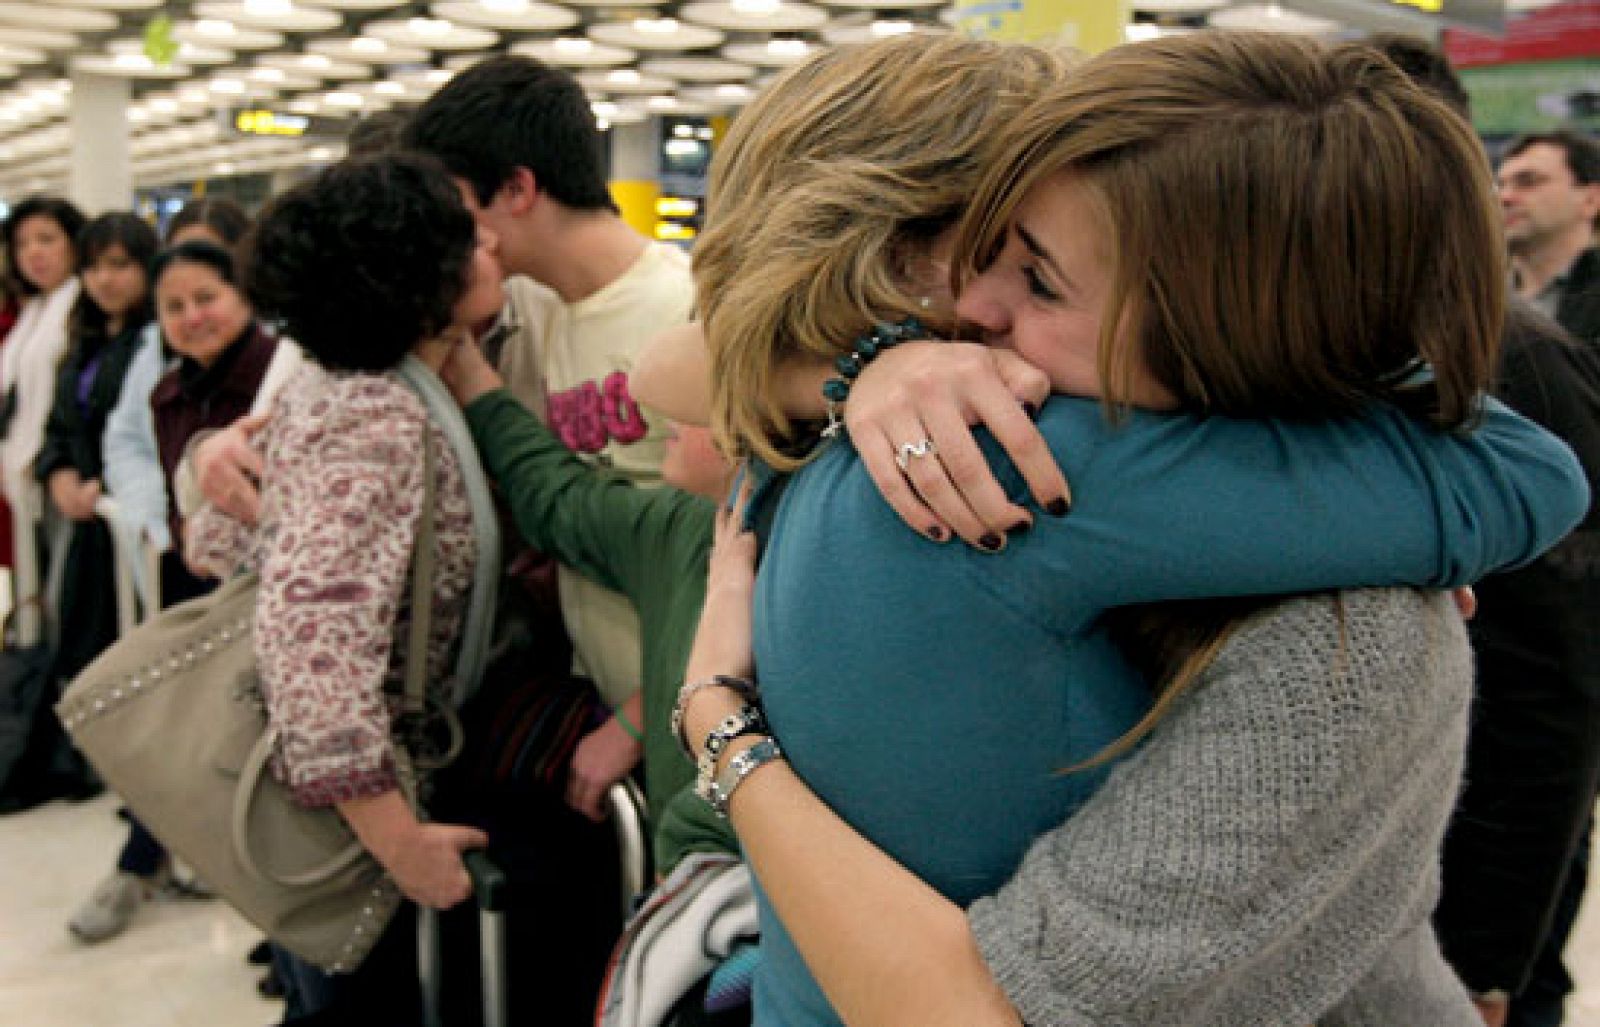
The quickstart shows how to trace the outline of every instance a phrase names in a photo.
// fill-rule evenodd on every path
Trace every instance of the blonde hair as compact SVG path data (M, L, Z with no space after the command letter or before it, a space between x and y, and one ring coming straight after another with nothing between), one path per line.
M742 112L715 156L711 170L706 227L695 247L694 271L700 312L713 365L712 425L719 443L731 455L753 454L784 471L801 463L791 453L797 433L776 395L776 371L790 358L833 358L878 321L894 321L917 308L906 273L918 250L961 215L1004 127L1067 69L1063 52L947 36L914 34L831 51L783 75Z
M1506 260L1488 160L1473 130L1448 104L1414 83L1379 52L1358 43L1334 46L1268 33L1214 31L1120 47L1084 62L1018 119L1006 150L978 190L957 239L958 279L972 276L1008 229L1020 201L1044 180L1065 171L1087 186L1104 213L1114 273L1098 358L1108 400L1126 405L1140 363L1190 411L1249 417L1321 418L1351 414L1371 400L1395 403L1447 427L1467 422L1493 372L1506 301ZM1418 382L1424 366L1431 366L1436 384Z

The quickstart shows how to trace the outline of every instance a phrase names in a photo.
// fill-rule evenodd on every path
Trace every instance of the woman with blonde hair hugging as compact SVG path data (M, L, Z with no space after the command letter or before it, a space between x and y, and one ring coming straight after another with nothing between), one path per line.
M936 545L895 522L862 462L887 455L920 493L962 453L949 423L930 416L833 438L778 489L757 469L750 521L767 526L759 579L753 537L725 513L678 714L706 798L729 815L759 883L763 933L755 1018L762 1023L1470 1023L1474 1012L1427 926L1437 886L1437 847L1459 778L1471 677L1464 632L1446 597L1400 588L1262 600L1359 586L1451 587L1549 546L1582 515L1585 489L1570 452L1480 395L1492 368L1506 281L1493 193L1471 128L1372 51L1249 34L1210 33L1114 50L1084 63L1013 122L955 237L959 318L1040 368L1054 393L1103 395L1105 404L1054 397L1037 412L1038 429L1073 484L1075 505L1028 506L1022 476L983 441L1019 519L976 549ZM826 79L811 83L785 144L762 111L804 74L781 80L736 123L713 171L710 221L695 263L714 376L715 425L730 447L789 471L804 440L783 389L809 357L838 358L834 401L919 323L883 325L929 296L926 322L939 327L938 304L919 278L940 228L838 203L917 182L843 152L795 162L838 101ZM878 247L798 245L850 217L883 223ZM739 168L759 152L772 208L755 218Z

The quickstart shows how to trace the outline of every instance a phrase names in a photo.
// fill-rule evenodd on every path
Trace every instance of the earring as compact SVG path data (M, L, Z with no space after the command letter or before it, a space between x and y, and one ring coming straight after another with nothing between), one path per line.
M919 305L921 309L926 310L930 308L932 303L931 297L926 295L919 298Z

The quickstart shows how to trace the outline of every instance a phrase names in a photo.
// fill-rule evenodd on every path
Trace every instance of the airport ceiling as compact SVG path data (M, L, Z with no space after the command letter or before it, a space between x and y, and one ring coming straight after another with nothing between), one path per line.
M66 188L70 145L71 73L77 71L129 78L133 97L127 111L135 186L150 187L335 160L342 150L338 140L240 136L227 124L225 113L250 106L338 122L388 106L417 104L460 68L493 51L525 53L572 69L592 95L597 118L609 126L641 121L654 114L710 115L735 111L773 73L823 47L919 28L949 30L957 18L949 0L440 0L0 0L0 197ZM1139 22L1129 35L1191 30L1207 21L1310 32L1341 31L1341 22L1306 16L1316 0L1289 0L1295 8L1205 0L1132 0ZM1511 0L1510 8L1541 6L1550 0Z

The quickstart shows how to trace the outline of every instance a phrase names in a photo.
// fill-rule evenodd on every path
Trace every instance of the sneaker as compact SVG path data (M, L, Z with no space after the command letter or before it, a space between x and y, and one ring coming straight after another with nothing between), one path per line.
M103 881L69 922L69 930L80 940L87 943L94 943L111 938L124 930L147 895L148 887L146 881L135 875L118 871Z

